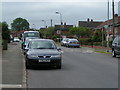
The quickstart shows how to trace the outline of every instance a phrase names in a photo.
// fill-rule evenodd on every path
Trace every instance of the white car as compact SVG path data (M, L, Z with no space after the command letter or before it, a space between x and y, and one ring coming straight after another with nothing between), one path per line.
M20 42L20 39L18 37L14 37L13 42Z
M69 38L63 38L61 42L61 46L66 46L67 41L68 43Z

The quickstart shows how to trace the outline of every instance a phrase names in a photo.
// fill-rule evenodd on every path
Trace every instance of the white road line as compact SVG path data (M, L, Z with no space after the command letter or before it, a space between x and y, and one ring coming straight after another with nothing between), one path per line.
M22 88L22 85L20 84L0 84L0 88Z

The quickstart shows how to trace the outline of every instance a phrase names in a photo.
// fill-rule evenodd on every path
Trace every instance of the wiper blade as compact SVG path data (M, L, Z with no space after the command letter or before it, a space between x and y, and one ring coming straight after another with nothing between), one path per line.
M35 49L56 49L54 48L32 48Z
M35 49L47 49L45 48L32 48Z

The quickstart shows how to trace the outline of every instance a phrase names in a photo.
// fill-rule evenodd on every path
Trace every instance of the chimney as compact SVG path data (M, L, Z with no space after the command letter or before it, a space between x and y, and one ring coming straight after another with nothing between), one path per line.
M65 21L64 26L66 26L66 22Z
M93 19L91 19L91 22L93 22Z
M88 17L87 21L88 23L90 19Z
M118 17L118 14L115 14L114 17Z

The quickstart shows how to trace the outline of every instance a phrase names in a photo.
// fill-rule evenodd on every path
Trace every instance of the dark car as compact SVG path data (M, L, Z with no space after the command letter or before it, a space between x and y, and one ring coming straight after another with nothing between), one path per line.
M112 56L115 57L117 56L115 55L120 55L120 36L118 36L113 40L112 45Z
M53 40L45 39L34 39L30 41L27 48L25 49L28 49L26 53L26 57L25 55L26 61L26 68L30 68L34 66L55 66L56 68L61 69L61 61L62 57L61 54L61 50L62 49L58 48L57 47Z

